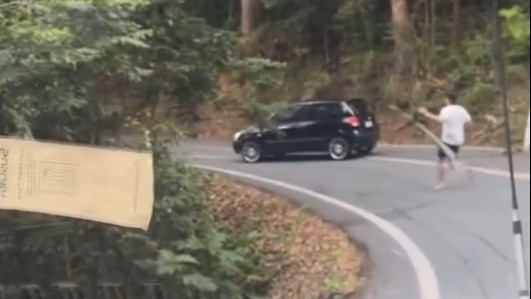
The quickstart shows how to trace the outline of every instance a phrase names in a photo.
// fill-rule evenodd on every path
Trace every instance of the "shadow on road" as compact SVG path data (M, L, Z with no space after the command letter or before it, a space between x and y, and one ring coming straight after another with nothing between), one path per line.
M313 154L294 154L281 156L271 157L264 157L260 163L281 163L304 162L329 162L334 161L326 154L322 154L317 153ZM353 160L362 159L366 157L373 156L380 156L380 153L374 153L369 155L361 155L355 154L346 160L345 161ZM246 163L240 160L238 162ZM340 163L341 161L335 161Z

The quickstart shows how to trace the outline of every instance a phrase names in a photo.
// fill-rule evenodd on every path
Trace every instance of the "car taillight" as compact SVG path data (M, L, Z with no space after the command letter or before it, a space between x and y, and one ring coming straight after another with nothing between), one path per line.
M345 122L349 124L353 127L359 127L360 125L360 121L358 117L352 116L353 117L349 117L343 120L345 121Z

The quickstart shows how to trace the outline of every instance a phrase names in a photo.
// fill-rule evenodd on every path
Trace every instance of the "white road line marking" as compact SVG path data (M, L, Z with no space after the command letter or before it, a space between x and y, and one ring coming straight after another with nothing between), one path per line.
M414 149L432 149L436 147L435 145L427 144L398 144L382 143L378 143L376 148L398 148L409 149L407 148ZM492 147L470 146L463 146L462 150L467 150L487 152L492 152L503 153L505 149L498 147ZM196 148L201 149L201 148L211 150L220 150L226 152L233 152L229 144L226 146L219 145L197 144L192 144L192 147Z
M387 221L368 211L344 202L338 199L321 194L305 188L271 179L246 173L198 164L193 165L200 169L252 180L264 183L300 193L320 200L327 203L343 209L359 216L369 221L379 228L397 242L404 250L411 262L415 271L420 291L420 299L440 299L440 291L439 282L432 265L426 256L410 238L399 228Z
M410 159L404 158L382 157L368 157L364 159L366 159L375 161L397 163L424 166L431 167L435 167L437 163L425 160ZM505 170L492 169L488 168L471 166L470 168L472 171L488 175L509 178L510 176L509 172ZM200 154L196 155L187 155L187 157L194 159L215 160L219 160L230 159L226 156L222 155L205 155ZM516 172L515 175L515 179L523 181L530 181L530 174L526 173Z
M376 161L387 162L408 164L424 166L435 167L436 163L431 161L411 159L403 158L381 157L367 157L367 159ZM510 176L509 171L503 170L492 169L488 168L471 166L470 169L476 172L494 176L509 178ZM530 181L530 174L526 173L516 172L515 177L516 179L526 181Z
M379 143L378 142L377 147L382 148L401 148L408 149L406 148L415 149L432 149L436 148L436 145L428 144L397 144L383 143ZM463 146L462 149L464 150L468 150L488 152L492 152L503 153L505 149L504 148L494 147L471 146Z

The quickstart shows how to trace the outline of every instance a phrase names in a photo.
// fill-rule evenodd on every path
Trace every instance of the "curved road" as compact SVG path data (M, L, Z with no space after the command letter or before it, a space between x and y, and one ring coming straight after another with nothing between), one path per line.
M490 150L464 149L462 157L476 169L474 181L467 182L464 175L453 173L450 185L446 190L434 191L431 186L435 174L433 147L414 146L400 147L379 147L371 157L336 162L316 157L300 157L282 161L268 161L252 165L242 163L229 145L201 141L191 143L177 148L180 154L194 164L213 168L246 183L288 196L314 211L320 216L340 226L370 253L370 284L363 299L516 299L518 291L512 230L510 199L510 189L505 156ZM527 259L526 266L529 273L530 184L529 179L530 160L528 154L515 156L517 174L517 189L524 226Z

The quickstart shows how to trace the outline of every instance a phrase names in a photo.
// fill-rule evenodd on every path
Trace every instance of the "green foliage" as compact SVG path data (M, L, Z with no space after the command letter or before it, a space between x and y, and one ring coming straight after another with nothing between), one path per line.
M476 94L488 84L493 89L495 82L492 52L492 22L490 6L480 1L461 2L461 19L457 27L453 24L452 3L434 3L435 8L432 12L423 1L407 1L415 36L414 46L414 76L408 79L412 86L404 86L403 82L394 86L386 86L392 81L394 58L391 22L389 18L393 13L390 0L363 1L351 0L318 1L314 0L267 0L263 25L257 33L263 39L261 47L268 58L277 58L288 61L288 69L298 69L297 73L285 73L282 84L276 88L276 93L268 92L269 98L281 101L299 100L310 95L328 95L341 94L340 90L344 89L349 93L360 90L384 101L398 99L402 101L417 100L427 95L427 101L441 89L460 91L464 94ZM506 48L507 69L513 85L522 84L528 81L527 71L521 67L529 65L529 20L528 3L521 1L512 1L514 6L501 11L507 30ZM484 110L492 109L495 92L480 92ZM482 106L476 96L471 96L475 106ZM459 28L455 35L451 32L453 28ZM418 95L415 90L427 90ZM299 89L291 89L296 84Z
M149 41L150 48L138 53L137 63L146 69L150 69L150 73L137 88L142 95L155 101L160 94L171 97L174 102L190 105L199 105L204 100L211 96L216 84L217 70L226 64L232 55L232 49L235 42L234 36L229 32L213 29L207 25L205 21L188 15L178 3L170 2L161 7L155 4L151 5L148 11L138 16L139 21L145 28L155 28L153 36ZM155 16L146 19L146 14Z
M471 111L476 112L480 112L486 108L484 107L491 107L495 102L497 91L496 87L492 84L477 82L479 83L474 84L471 88L467 89L463 96L463 102L468 106Z
M251 82L252 93L258 94L281 83L281 80L276 75L278 74L278 70L282 70L287 64L273 61L268 59L258 58L246 58L244 59L237 59L232 61L228 66L235 71L238 72L238 76L241 82L244 83Z
M510 8L501 10L500 14L504 19L506 23L507 32L510 38L516 42L525 45L529 47L530 41L530 20L529 13L525 11L523 7L517 5Z
M500 14L503 18L505 22L506 34L510 41L510 46L509 57L515 62L519 62L525 59L529 60L530 42L530 16L528 11L527 11L521 6L516 5L510 8L501 10Z
M233 61L234 33L211 28L207 22L188 13L182 2L155 2L139 0L45 0L21 5L21 1L5 0L0 3L0 133L72 142L102 144L106 131L118 130L130 123L148 122L153 134L156 200L149 234L82 221L12 212L0 212L0 283L22 283L33 281L44 285L63 280L78 280L86 291L102 280L117 280L132 283L147 280L162 280L169 288L169 294L178 294L183 298L227 299L250 298L256 295L256 287L267 285L260 277L259 258L246 237L227 235L214 229L204 210L208 197L204 176L172 157L171 146L179 135L157 116L157 110L176 106L194 109L213 94L219 69ZM112 95L101 98L101 90Z
M166 142L156 141L154 145L156 177L156 200L149 234L143 234L124 229L106 227L81 221L62 220L51 217L29 217L20 213L2 213L2 223L0 257L2 264L0 271L0 282L15 282L34 281L46 285L53 280L73 279L84 282L83 286L94 286L97 281L126 277L131 282L139 283L145 279L156 279L166 282L169 294L179 294L182 299L191 298L253 298L259 286L263 291L266 281L260 278L259 257L254 251L248 237L235 237L216 231L212 226L203 208L208 196L204 189L205 179L200 173L181 162L173 159Z
M387 44L388 35L388 19L386 15L381 13L382 4L389 1L343 0L324 1L310 0L263 0L267 10L265 22L262 27L263 34L277 45L286 45L281 47L282 51L272 50L281 56L297 57L304 53L314 56L318 55L329 62L334 61L338 54L347 54L342 52L343 45L358 49L369 49Z
M29 127L38 127L42 137L54 136L67 140L73 140L77 138L68 132L63 123L73 122L80 110L102 111L101 102L89 98L93 91L109 80L127 86L129 94L144 100L134 104L135 109L150 108L154 109L159 106L162 98L169 98L171 105L194 109L210 96L215 88L217 69L223 66L229 59L234 41L230 32L212 29L204 21L188 15L178 3L158 4L147 1L67 1L45 0L31 6L27 9L16 5L2 7L0 22L4 30L0 33L0 98L2 102L2 128L11 134ZM24 123L23 119L47 119L45 124ZM88 125L96 126L98 120L94 115Z
M183 9L191 15L204 19L207 23L213 27L231 30L237 30L240 23L239 17L240 15L240 1L235 0L227 1L204 1L186 0L183 4Z
M486 76L493 66L492 61L491 41L487 40L483 35L476 34L471 37L462 41L462 50L457 52L451 51L447 57L447 65L443 65L442 71L448 70L452 69L447 79L455 86L470 86L478 82L485 81L493 78Z
M228 65L235 75L236 80L247 87L246 100L243 107L243 117L251 120L258 121L267 126L266 120L274 109L283 102L278 99L274 99L268 98L268 92L281 84L282 72L285 68L286 64L273 61L268 59L252 58L245 58L243 59L235 59Z
M158 212L154 218L156 224L150 234L159 236L158 243L162 245L159 250L157 259L154 265L158 274L168 276L177 281L183 298L240 298L247 298L251 295L255 295L245 282L251 277L257 277L260 272L258 266L259 258L250 247L249 239L243 238L235 238L212 229L206 215L202 213L202 206L206 203L207 197L204 186L204 178L194 170L177 161L173 160L166 149L158 153L158 171L157 188L159 201L156 206ZM165 144L160 145L163 149Z
M106 73L138 75L139 69L126 62L127 55L112 55L113 51L134 51L148 47L146 41L151 32L128 19L138 9L145 7L146 3L141 1L63 1L45 0L37 4L31 3L28 8L17 5L4 6L0 11L3 16L0 20L3 29L0 33L0 100L3 104L1 110L4 116L1 130L5 133L15 134L37 125L32 120L42 117L47 118L50 122L38 124L40 130L50 133L59 122L72 122L73 114L88 106L88 95L91 87ZM72 139L72 135L64 130L59 139Z
M182 136L165 124L167 119L192 120L198 108L215 94L218 75L221 70L236 78L244 89L246 98L242 108L245 117L265 123L270 113L285 102L336 92L347 85L370 86L375 96L414 100L420 98L415 90L430 90L421 84L461 90L466 103L478 111L491 108L496 93L491 52L491 24L484 15L487 8L482 1L468 1L462 6L463 22L459 43L449 47L451 14L440 3L435 15L424 9L423 1L412 1L409 8L417 38L414 45L416 62L412 89L397 80L392 90L385 85L393 59L389 17L392 13L390 0L264 0L266 11L261 29L256 39L262 57L240 57L236 54L240 1L60 0L23 1L15 0L0 0L0 133L4 134L81 143L102 144L108 134L121 136L119 132L127 124L147 125L153 132L154 155L156 163L156 206L150 233L146 234L84 222L10 212L0 212L0 281L17 282L32 280L46 284L53 280L78 279L85 285L95 284L96 279L131 277L131 281L155 278L169 283L184 298L206 298L225 299L249 298L263 290L259 260L248 238L228 235L213 229L203 210L207 197L203 176L172 157L169 144ZM513 84L528 82L529 48L529 18L528 3L522 3L499 12L505 20L508 70Z

